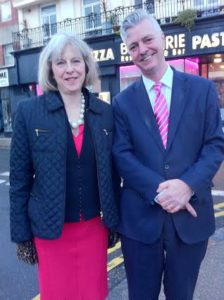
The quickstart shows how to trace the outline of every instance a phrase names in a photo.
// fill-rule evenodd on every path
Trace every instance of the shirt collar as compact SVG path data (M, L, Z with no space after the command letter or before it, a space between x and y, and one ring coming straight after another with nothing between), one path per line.
M173 72L172 68L168 65L168 66L163 76L160 81L162 84L171 89L172 87L173 76ZM149 90L151 90L153 86L156 83L143 75L142 76L143 82L145 86Z

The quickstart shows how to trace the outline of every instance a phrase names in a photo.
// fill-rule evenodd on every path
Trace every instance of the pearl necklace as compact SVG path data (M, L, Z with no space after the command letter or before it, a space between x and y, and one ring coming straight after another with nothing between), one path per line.
M81 103L79 116L78 120L69 120L69 123L72 128L72 129L76 129L80 126L78 125L84 124L84 119L85 103L85 99L83 93L81 95Z

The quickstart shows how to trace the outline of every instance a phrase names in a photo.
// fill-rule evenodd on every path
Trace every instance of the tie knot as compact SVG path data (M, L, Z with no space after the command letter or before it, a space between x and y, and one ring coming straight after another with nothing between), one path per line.
M162 85L161 81L160 83L159 81L157 84L156 82L153 86L153 90L154 88L155 92L159 93L161 89Z

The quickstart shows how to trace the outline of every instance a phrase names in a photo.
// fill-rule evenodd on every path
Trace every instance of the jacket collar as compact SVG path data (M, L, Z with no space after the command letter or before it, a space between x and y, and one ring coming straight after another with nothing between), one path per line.
M64 107L64 104L61 97L59 92L55 91L50 91L45 94L47 106L48 110L53 112L54 111L55 111Z
M103 112L104 106L103 104L102 106L102 101L95 96L94 94L90 93L88 89L84 88L83 91L83 93L86 100L87 98L87 109L97 114L101 114Z
M142 78L141 78L135 83L132 96L134 100L134 103L138 111L141 116L141 119L144 123L150 134L158 145L163 152L164 150L158 127L156 120L154 116L153 110L151 106L149 98L143 82Z
M64 108L64 104L62 99L60 93L56 91L50 91L52 92L48 92L45 94L48 110L53 112L59 109ZM83 87L83 92L84 96L87 101L87 103L88 109L97 114L101 114L103 111L104 105L102 105L101 100L100 100L93 94L88 91L88 89L84 88Z
M173 141L185 107L187 103L188 96L188 91L187 78L184 73L179 72L173 69L174 72L172 92L172 96L169 121L168 138L166 151L168 151L171 146ZM141 77L141 79L135 83L133 91L133 96L134 102L140 114L142 119L149 131L151 135L155 140L161 150L165 151L163 146L158 127L152 108L149 102L148 95L145 88Z
M173 84L172 91L172 97L170 110L169 125L168 136L167 147L167 151L170 147L175 137L177 129L181 121L181 118L187 104L187 100L189 99L190 95L188 95L189 91L189 86L187 83L187 78L185 74L181 72L174 70Z

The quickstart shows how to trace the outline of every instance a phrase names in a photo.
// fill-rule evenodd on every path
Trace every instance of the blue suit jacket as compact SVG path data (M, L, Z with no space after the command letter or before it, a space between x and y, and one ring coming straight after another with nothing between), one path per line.
M212 179L224 157L224 137L221 127L220 114L217 95L212 82L203 78L179 72L174 70L173 86L170 113L167 150L164 149L156 121L142 79L136 82L123 91L114 98L115 132L113 153L118 170L123 180L123 188L120 201L120 218L119 231L128 237L147 243L155 241L161 234L165 215L165 211L157 204L152 205L159 184L165 180L178 178L187 183L195 193L195 199L191 199L191 203L197 212L198 217L194 218L186 210L182 210L172 215L178 235L183 241L190 244L207 239L214 232L215 224L213 206L211 193Z

